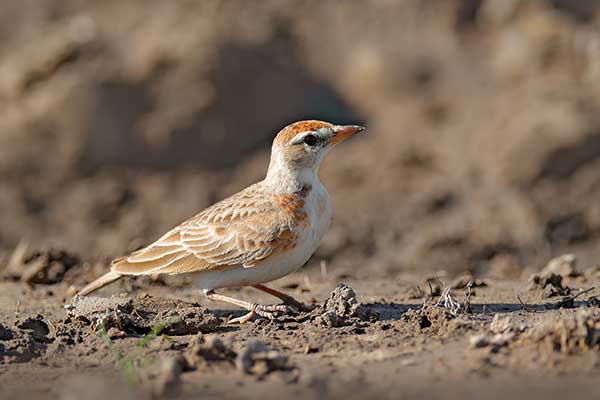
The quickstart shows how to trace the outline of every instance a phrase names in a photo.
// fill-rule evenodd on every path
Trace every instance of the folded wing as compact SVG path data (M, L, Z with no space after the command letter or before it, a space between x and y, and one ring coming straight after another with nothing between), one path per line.
M210 207L191 219L174 228L149 246L113 262L112 270L121 274L141 275L150 274L175 274L226 268L238 266L253 267L280 249L292 245L296 238L293 230L294 222L288 215L280 210L269 197L256 193L256 188L252 186L247 189Z

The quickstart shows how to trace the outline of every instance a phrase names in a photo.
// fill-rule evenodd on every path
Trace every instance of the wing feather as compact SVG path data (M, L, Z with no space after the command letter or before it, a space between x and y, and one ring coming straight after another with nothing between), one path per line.
M274 202L269 195L261 192L257 184L239 193L208 208L199 214L168 232L149 246L113 262L112 270L119 273L136 275L161 273L172 274L226 268L237 266L252 267L278 250L294 241L297 237L294 231L296 224L293 217Z

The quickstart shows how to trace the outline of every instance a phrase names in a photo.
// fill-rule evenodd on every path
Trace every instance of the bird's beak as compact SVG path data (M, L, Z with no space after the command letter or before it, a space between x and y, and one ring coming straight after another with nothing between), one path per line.
M331 141L332 144L335 145L343 141L359 132L363 131L366 127L355 125L348 125L344 126L334 126L333 131L334 135Z

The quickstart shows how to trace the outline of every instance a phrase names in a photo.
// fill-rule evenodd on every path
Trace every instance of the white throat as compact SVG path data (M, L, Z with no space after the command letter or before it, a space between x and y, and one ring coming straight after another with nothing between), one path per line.
M316 185L321 185L318 174L320 163L323 156L319 155L311 167L293 167L287 164L283 158L280 151L273 149L270 164L264 182L276 193L294 193L308 186L312 187Z

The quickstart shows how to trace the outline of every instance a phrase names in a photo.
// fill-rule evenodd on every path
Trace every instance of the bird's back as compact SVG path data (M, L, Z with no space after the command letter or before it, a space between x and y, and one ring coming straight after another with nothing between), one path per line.
M262 181L211 206L168 232L152 244L125 257L113 261L112 271L122 274L140 275L149 274L175 274L213 270L221 270L237 266L254 267L277 252L287 250L296 246L301 238L299 234L308 223L308 215L304 208L307 193L279 195L268 193Z

